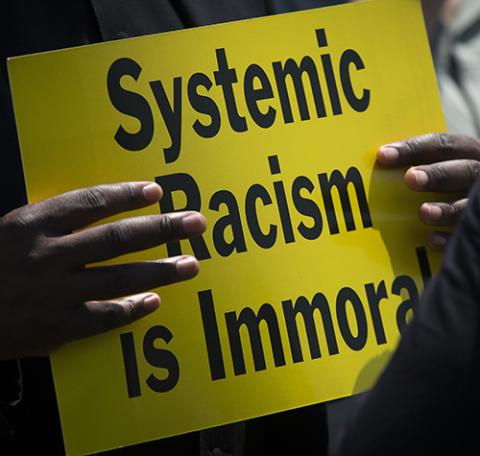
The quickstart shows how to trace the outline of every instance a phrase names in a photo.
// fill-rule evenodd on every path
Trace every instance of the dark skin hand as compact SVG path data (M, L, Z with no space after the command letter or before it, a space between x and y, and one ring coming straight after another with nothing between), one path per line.
M443 133L436 133L413 138L383 146L378 150L377 159L381 165L389 167L408 167L405 176L406 185L414 191L425 192L454 193L462 196L448 202L430 201L423 203L419 209L419 217L425 224L440 227L431 233L428 241L430 246L436 250L443 250L450 238L450 234L441 230L442 227L455 227L460 219L467 203L467 196L474 183L480 175L480 141L474 138L462 135Z
M132 182L120 184L106 185L73 191L32 205L22 207L0 218L0 273L2 280L0 291L0 360L50 353L54 348L71 341L101 333L130 323L149 314L158 308L160 301L158 295L144 291L192 278L198 273L199 265L195 257L185 256L111 266L91 266L87 265L128 253L147 249L169 241L189 238L201 234L206 228L205 218L197 212L185 212L129 218L79 231L78 230L109 216L155 204L163 193L157 184L146 182Z

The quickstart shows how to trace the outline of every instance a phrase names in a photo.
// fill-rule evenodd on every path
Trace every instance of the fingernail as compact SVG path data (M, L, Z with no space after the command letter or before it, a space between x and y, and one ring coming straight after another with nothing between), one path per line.
M189 235L192 234L197 234L203 232L205 225L205 219L201 214L197 213L192 213L182 218L182 223L185 234Z
M160 186L158 184L154 183L150 183L143 187L143 194L146 201L151 203L159 201L162 195L162 191Z
M398 160L399 156L399 152L397 148L390 146L386 145L388 146L382 146L379 150L377 154L377 158L379 158L381 162L388 164L390 164L394 163Z
M428 174L425 171L413 169L410 171L414 178L416 187L424 187L428 184L429 180Z
M433 221L437 221L441 220L443 216L443 212L441 208L439 206L435 205L429 205L427 206L428 218Z
M158 308L160 304L160 299L158 295L154 294L149 294L151 295L146 296L143 301L143 307L146 311L151 312L152 312Z
M198 261L193 257L186 256L176 261L176 269L178 274L183 278L191 278L197 275L199 267L198 266Z
M439 233L433 233L430 237L429 242L430 246L434 249L442 249L446 246L448 239L448 237Z

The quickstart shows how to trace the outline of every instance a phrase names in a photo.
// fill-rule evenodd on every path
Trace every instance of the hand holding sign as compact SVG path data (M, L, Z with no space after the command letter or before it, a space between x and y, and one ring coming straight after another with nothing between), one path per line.
M47 353L63 343L100 333L132 322L154 311L159 306L159 296L151 293L136 295L126 298L117 298L194 277L198 272L198 261L192 256L183 256L160 260L101 267L86 267L85 265L119 256L126 253L142 250L173 240L185 239L204 232L205 220L200 213L189 212L132 218L99 226L79 232L73 231L112 215L148 206L158 201L163 193L157 184L137 182L93 187L70 192L14 211L0 219L0 267L5 286L0 289L0 320L2 327L0 339L0 359Z
M380 149L377 156L380 163L387 166L410 166L405 175L405 181L409 188L415 191L450 193L461 194L462 198L447 202L427 202L421 205L419 215L423 222L430 225L443 226L456 226L467 204L467 195L480 174L480 141L467 136L443 133L437 133L412 138L385 146ZM451 235L447 233L435 231L430 235L429 243L432 248L442 251Z

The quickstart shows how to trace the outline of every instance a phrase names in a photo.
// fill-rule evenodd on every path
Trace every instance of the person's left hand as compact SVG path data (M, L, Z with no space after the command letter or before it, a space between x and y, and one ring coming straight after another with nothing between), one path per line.
M201 234L206 228L206 220L200 213L192 211L130 217L93 226L105 218L157 204L162 195L162 189L154 182L127 182L79 189L16 209L0 218L0 361L29 356L47 355L63 344L98 334L132 323L156 310L161 302L159 296L149 290L195 277L199 270L198 259L188 255L145 261L123 262L112 265L97 265L102 261L114 259L129 253L142 251L168 242L191 238Z
M377 160L381 165L391 167L409 167L405 174L405 181L408 187L414 191L425 192L454 193L462 196L449 202L431 201L423 203L419 209L420 219L426 224L441 227L451 227L457 224L467 204L467 196L474 183L480 175L480 141L474 138L462 135L443 133L433 133L382 146L377 153ZM431 247L436 250L443 250L446 245L451 234L443 231L435 230L430 234L428 242Z

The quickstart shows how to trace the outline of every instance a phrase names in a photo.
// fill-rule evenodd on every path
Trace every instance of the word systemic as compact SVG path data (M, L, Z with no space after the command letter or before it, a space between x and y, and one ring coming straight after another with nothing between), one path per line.
M365 69L365 64L358 52L348 48L335 58L327 52L328 41L325 29L316 29L315 33L318 47L326 52L320 55L320 66L309 54L298 60L292 58L272 62L273 82L263 67L253 62L245 69L241 82L237 69L230 66L225 48L216 49L216 69L211 76L200 71L192 74L186 82L186 94L190 106L202 119L196 118L191 126L196 134L203 138L212 138L220 132L223 122L219 98L221 98L227 115L229 128L239 133L248 131L251 121L265 130L278 122L279 114L274 106L277 97L283 122L287 124L294 122L294 113L291 89L295 92L297 111L301 121L311 120L313 110L317 119L344 114L345 105L357 112L365 112L370 105L371 95L369 88L356 88L352 77L358 72ZM146 97L138 91L130 90L122 86L122 79L128 77L139 83L143 69L138 62L130 58L120 58L111 64L107 77L107 88L112 105L120 112L138 120L140 127L137 131L129 131L120 124L115 134L115 141L123 148L129 151L139 151L148 147L154 138L156 122L152 109ZM167 84L161 80L153 80L148 83L170 138L170 144L164 148L165 161L170 164L178 158L181 150L182 138L185 82L183 76L173 78L173 94L169 100ZM250 119L239 110L237 83L242 83L242 94ZM314 106L309 106L306 85L308 79Z
M297 177L289 184L280 179L281 169L278 156L269 156L268 161L270 173L275 179L271 186L266 186L259 183L252 184L241 197L226 189L219 190L209 197L208 209L216 215L220 212L225 212L213 225L211 230L214 249L222 257L247 251L246 232L248 231L255 244L264 249L270 249L278 243L281 237L286 245L295 242L298 236L308 240L318 239L323 232L326 224L330 235L339 234L343 225L347 232L356 230L359 223L364 230L373 226L365 188L360 171L352 166L344 173L337 169L329 173L319 173L313 179L303 175ZM164 194L160 202L160 212L165 213L183 210L207 211L202 206L202 197L198 184L191 175L184 173L177 173L156 178L156 182L162 187ZM189 240L194 254L200 260L210 259L212 256L203 235ZM166 245L169 256L182 255L180 242L172 242ZM291 208L304 219L294 226ZM184 196L185 205L181 207L175 206L175 201L183 200L178 195ZM267 223L261 218L275 220L275 212L277 223ZM335 200L340 200L341 210L336 207ZM343 221L339 223L338 212L341 212Z

